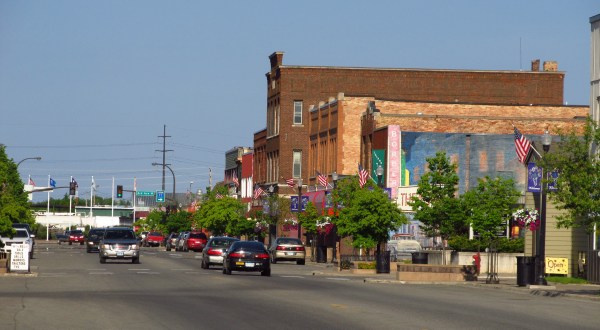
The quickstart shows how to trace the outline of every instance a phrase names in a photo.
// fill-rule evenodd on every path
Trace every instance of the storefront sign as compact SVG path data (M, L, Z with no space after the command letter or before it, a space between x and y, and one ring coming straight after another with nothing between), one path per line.
M401 211L406 212L413 212L412 208L408 203L411 199L412 196L417 196L417 192L418 186L410 186L406 187L399 187L397 190L397 204Z
M396 198L396 188L400 186L401 172L401 158L400 135L400 127L397 125L389 125L388 128L387 160L387 166L386 187L391 187L391 197L392 199Z
M556 258L546 257L545 260L546 265L545 268L545 272L549 274L562 274L567 275L568 273L568 258Z

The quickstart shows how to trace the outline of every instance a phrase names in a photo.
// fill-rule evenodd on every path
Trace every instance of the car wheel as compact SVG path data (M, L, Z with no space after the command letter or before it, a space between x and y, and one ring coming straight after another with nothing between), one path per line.
M261 276L271 276L271 272L270 269L266 269L268 270L265 270L261 272Z
M141 263L139 261L139 257L135 258L132 258L132 264L137 264Z
M305 265L305 259L300 259L302 260L297 260L297 265Z
M33 259L34 258L33 255L33 251L32 251L30 252L29 253L29 259Z
M58 244L61 245L61 241L59 239Z
M167 246L166 249L166 251L171 251L171 248Z
M90 248L86 248L86 252L89 253L91 253L91 249Z
M229 275L233 274L232 273L232 270L228 268L226 270L226 274Z
M223 274L227 274L225 266L223 264L222 272Z
M69 245L72 245L72 242L69 242Z
M100 262L101 264L105 264L106 262L106 258L102 257L100 257Z
M80 245L83 245L84 243L85 242L80 242Z
M272 264L276 264L277 263L277 259L273 256L275 255L271 255L271 262Z

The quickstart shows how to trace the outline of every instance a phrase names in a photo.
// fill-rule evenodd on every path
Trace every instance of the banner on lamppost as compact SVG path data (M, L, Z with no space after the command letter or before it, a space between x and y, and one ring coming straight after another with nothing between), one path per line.
M291 212L298 212L299 208L299 196L290 196L291 206Z
M302 197L301 200L301 211L305 211L308 203L309 201L309 196L300 196Z
M540 192L541 190L542 178L542 170L539 166L538 168L535 163L531 162L529 164L528 162L527 177L527 191L530 192Z

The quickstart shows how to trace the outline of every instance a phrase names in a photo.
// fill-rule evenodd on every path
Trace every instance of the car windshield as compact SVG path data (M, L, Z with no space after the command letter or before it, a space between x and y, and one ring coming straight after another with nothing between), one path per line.
M135 237L132 231L126 231L122 230L116 231L118 230L114 230L112 231L106 231L104 238L107 239L135 239Z
M237 240L231 239L213 239L211 242L210 246L213 247L226 247L230 245Z
M265 249L264 245L262 243L258 242L249 242L245 241L247 242L238 242L238 244L232 247L234 250L255 251L264 251Z
M92 237L97 237L102 235L104 231L102 230L92 230L89 232L89 236Z
M84 233L80 230L72 230L74 231L70 231L70 235L81 235Z
M152 236L161 236L163 235L157 232L152 232L147 235Z
M25 238L29 236L27 231L23 230L17 230L15 235L12 237Z
M203 233L191 233L189 237L190 238L202 239L206 239L206 235Z
M302 245L301 241L297 239L289 238L284 238L286 239L282 239L278 240L278 244L285 245Z

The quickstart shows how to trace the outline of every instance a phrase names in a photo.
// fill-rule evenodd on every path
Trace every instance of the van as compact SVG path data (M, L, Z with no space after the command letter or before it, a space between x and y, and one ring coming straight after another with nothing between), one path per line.
M392 260L396 260L400 257L406 257L411 256L412 252L418 252L422 250L422 246L418 241L414 240L407 240L404 239L400 240L390 240L387 244L387 248L390 252L390 256Z

